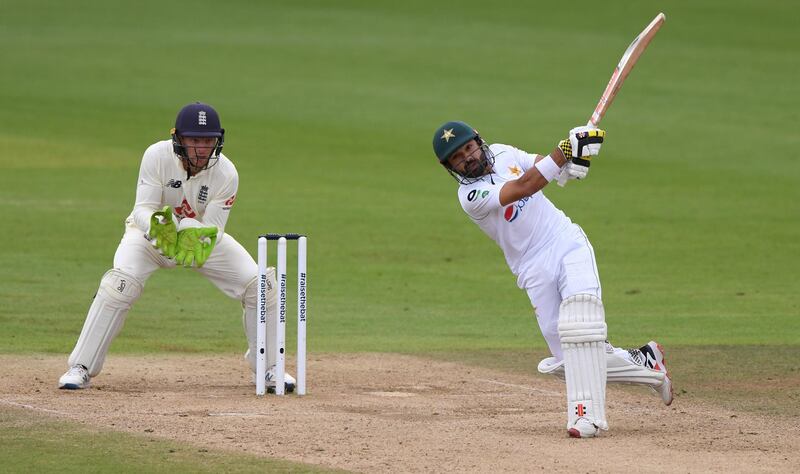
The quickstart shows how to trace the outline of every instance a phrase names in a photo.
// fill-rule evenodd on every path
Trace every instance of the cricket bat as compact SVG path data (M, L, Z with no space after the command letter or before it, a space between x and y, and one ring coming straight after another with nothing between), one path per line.
M659 13L649 24L632 42L628 47L617 65L586 126L598 126L600 122L615 98L625 80L630 73L640 57L663 24L666 18L665 13ZM567 180L567 174L563 170L558 179L558 184L563 187Z

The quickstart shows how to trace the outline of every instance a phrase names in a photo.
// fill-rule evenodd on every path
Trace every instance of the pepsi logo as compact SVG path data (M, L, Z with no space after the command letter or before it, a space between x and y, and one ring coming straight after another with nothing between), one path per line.
M504 217L507 222L512 222L519 216L520 210L513 204L507 207L506 206L504 213Z
M518 217L528 201L531 197L526 197L508 206L504 210L504 217L507 222L512 222Z

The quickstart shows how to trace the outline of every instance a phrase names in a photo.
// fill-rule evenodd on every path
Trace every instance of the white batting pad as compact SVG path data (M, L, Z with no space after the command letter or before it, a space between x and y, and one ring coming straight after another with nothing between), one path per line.
M113 269L106 272L102 278L99 288L90 307L82 330L77 343L69 358L69 366L80 364L86 367L91 376L95 376L101 372L110 344L122 328L127 314L134 302L138 299L142 292L143 286L136 278L117 269Z
M607 332L602 301L594 295L580 294L565 299L560 305L558 330L564 357L568 407L568 429L574 426L579 417L586 418L601 429L608 430L605 412L605 402L607 367L605 344Z
M248 344L248 349L244 356L252 370L255 374L256 369L258 310L257 298L258 294L258 283L255 277L247 287L243 301L243 323ZM271 342L275 340L277 329L277 319L274 314L276 306L277 296L275 267L267 267L266 294L266 307L268 312L267 319L267 336L266 341L268 349ZM275 351L266 350L266 368L272 367L276 362Z

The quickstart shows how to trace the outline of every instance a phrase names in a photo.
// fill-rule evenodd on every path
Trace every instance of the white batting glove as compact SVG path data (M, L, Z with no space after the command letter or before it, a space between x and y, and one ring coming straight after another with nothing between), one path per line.
M577 164L569 161L563 168L557 179L557 184L563 188L569 180L579 180L584 179L588 176L589 167Z
M571 146L572 158L578 158L598 155L605 136L605 131L591 126L581 126L570 129L569 136L569 141Z
M562 172L567 174L567 179L584 179L588 176L589 168L590 167L571 162L568 162L563 169Z
M591 157L598 155L605 136L605 131L591 126L581 126L570 129L569 138L560 141L558 147L561 149L568 161L558 178L557 183L563 187L569 179L583 179L587 176L589 168L591 164Z

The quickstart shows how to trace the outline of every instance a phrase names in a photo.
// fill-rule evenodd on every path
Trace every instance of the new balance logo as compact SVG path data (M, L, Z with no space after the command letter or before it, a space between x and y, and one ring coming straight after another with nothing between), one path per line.
M199 111L198 114L198 124L201 125L206 125L206 112L204 111Z
M168 187L175 188L179 188L183 185L181 180L170 179L165 186Z

